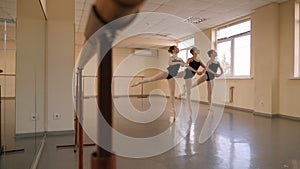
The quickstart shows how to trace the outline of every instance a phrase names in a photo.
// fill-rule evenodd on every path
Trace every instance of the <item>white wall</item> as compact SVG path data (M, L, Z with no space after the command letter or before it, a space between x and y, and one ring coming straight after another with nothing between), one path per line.
M280 92L279 94L280 98L279 103L280 103L279 112L280 114L295 117L300 117L300 107L299 103L300 89L300 80L292 79L293 75L294 55L294 36L295 38L294 29L294 0L289 1L284 3L280 5L280 65L279 78L280 76L279 85Z
M52 0L47 2L47 57L46 64L47 62L46 77L46 91L47 95L46 100L47 126L47 130L50 131L73 130L73 121L74 117L72 93L72 83L74 63L74 12L75 8L74 4L75 2L71 0L59 1L61 0ZM57 120L53 119L54 113L59 113L61 117Z
M162 68L160 64L160 56L155 55L151 56L141 56L135 55L133 49L119 48L113 48L113 55L114 85L113 90L114 88L114 95L141 95L141 86L134 87L132 88L128 86L133 83L142 79L140 78L134 78L128 76L140 76L149 77L159 72L154 69L160 69L165 70L165 67ZM153 89L157 88L157 81L152 83L144 84L144 91L143 89L144 94L149 94ZM164 63L167 64L167 62Z
M20 0L17 4L17 39L16 46L17 44L16 63L16 133L31 133L36 131L44 131L44 115L45 109L44 104L45 92L44 94L45 78L44 79L45 67L45 21L39 2L37 1ZM36 113L39 117L39 120L35 121L31 120L32 115Z
M262 7L256 10L255 13L251 16L252 20L252 48L254 48L254 53L251 55L255 57L255 76L254 74L255 82L255 106L254 111L259 113L270 114L278 114L278 76L279 70L278 66L279 58L279 5L274 3L269 5Z

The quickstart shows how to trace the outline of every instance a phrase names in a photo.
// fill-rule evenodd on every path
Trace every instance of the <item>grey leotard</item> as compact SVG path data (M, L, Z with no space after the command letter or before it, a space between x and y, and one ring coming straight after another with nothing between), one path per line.
M168 75L166 79L170 79L176 76L178 73L180 66L180 62L184 62L181 60L177 59L173 59L172 62L178 62L178 64L171 65L167 68L168 72Z
M209 69L216 73L217 72L219 65L220 67L219 63L212 63L209 65ZM214 79L215 78L214 74L210 73L211 72L206 71L207 78L206 81L209 81Z

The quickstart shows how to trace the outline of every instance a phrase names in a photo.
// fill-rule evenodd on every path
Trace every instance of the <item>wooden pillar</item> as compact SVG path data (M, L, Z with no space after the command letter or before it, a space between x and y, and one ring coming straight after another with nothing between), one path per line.
M116 169L116 163L114 154L112 154L112 125L113 120L112 101L111 85L112 79L112 55L111 44L110 39L104 38L107 40L102 40L100 51L100 58L104 56L98 68L98 75L97 82L98 80L97 91L97 102L102 115L106 121L111 127L108 129L98 118L98 144L103 144L107 146L108 151L97 145L97 150L92 155L92 169ZM110 50L105 54L101 52L105 52L105 48Z

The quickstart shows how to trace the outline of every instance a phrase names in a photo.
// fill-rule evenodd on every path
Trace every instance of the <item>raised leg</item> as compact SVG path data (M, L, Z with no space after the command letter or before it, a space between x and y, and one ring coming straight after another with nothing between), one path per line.
M147 78L144 79L131 85L131 87L134 87L142 84L151 82L160 80L165 79L167 78L168 74L167 72L161 72L151 77Z
M197 86L206 81L207 77L207 75L205 74L201 76L196 80L198 81L193 82L191 88L193 88Z

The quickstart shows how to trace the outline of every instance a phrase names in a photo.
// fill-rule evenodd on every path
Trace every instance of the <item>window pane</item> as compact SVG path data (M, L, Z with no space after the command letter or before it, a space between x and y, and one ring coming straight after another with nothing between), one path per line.
M190 38L192 39L188 39L178 43L178 47L180 50L183 49L188 48L192 46L194 46L194 38Z
M186 48L185 50L181 50L178 54L178 58L179 56L182 60L183 59L184 62L186 62L187 58L187 51L188 51ZM180 67L179 72L186 70L185 69L185 67Z
M248 36L239 37L234 39L234 69L233 74L236 76L250 76L250 61L251 63L250 56L250 46L251 42L250 35L246 35Z
M178 57L179 57L185 61L186 63L187 57L187 50L180 50L179 54L178 52Z
M194 38L190 38L190 39L185 40L178 43L178 47L180 50L178 54L178 57L182 58L184 62L186 62L189 56L189 50L193 45L194 47ZM180 67L179 71L184 71L185 67Z
M218 30L217 33L217 39L220 39L233 36L233 35L237 35L242 33L247 32L251 30L251 21L250 20L240 23L224 28Z
M225 75L230 76L232 75L231 66L231 41L228 41L220 43L217 44L218 56L220 62L223 67L224 71L224 75L227 76Z

